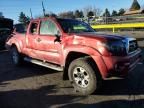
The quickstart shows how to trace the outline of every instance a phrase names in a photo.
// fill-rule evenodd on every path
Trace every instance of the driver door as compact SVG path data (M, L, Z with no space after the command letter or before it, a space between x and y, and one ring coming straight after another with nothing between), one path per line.
M29 32L27 36L26 37L26 46L27 48L25 52L31 57L34 58L39 59L43 59L43 57L40 53L38 49L39 48L38 43L39 39L38 41L38 33L39 23L41 22L37 21L33 21L32 23L31 21Z
M62 46L60 42L55 42L56 38L56 35L59 30L59 29L55 22L49 19L45 19L47 20L42 20L40 25L39 36L38 35L37 40L40 40L37 43L37 47L41 54L42 56L43 54L43 60L44 60L51 63L60 64L60 53L62 49Z

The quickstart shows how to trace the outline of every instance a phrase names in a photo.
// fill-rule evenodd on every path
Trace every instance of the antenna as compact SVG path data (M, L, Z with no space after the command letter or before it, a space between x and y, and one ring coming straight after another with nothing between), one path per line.
M43 1L42 2L43 14L45 17L45 10L44 6Z
M30 7L30 9L31 19L33 19L32 11Z

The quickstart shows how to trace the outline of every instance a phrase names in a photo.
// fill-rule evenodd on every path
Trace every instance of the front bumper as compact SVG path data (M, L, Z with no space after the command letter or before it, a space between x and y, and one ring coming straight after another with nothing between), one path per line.
M95 62L96 62L100 72L103 78L104 79L112 77L124 77L128 75L128 73L134 69L139 61L142 60L141 51L141 49L137 49L134 53L132 53L127 56L121 57L123 56L108 56L94 57Z
M134 69L139 61L142 59L141 53L141 49L137 49L134 53L127 55L129 56L123 57L111 57L111 64L109 63L106 62L108 61L105 61L106 60L104 57L104 60L105 62L107 67L108 71L107 77L117 76L118 77L124 77L128 75L128 73Z

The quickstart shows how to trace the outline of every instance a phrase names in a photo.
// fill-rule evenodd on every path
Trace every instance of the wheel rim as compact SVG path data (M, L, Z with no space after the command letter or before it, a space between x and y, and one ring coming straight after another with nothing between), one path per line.
M82 67L78 67L74 68L73 74L73 78L76 84L81 87L84 88L88 87L90 81L90 77L87 71Z
M12 53L12 57L13 61L15 64L18 63L18 55L16 51L13 51Z

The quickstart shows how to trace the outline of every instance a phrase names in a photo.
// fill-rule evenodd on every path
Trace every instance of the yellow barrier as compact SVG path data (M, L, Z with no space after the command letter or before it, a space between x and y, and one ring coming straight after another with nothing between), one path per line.
M92 28L95 29L112 29L113 31L114 32L115 32L115 28L144 28L144 23L127 23L125 24L111 24L97 25L92 25Z

